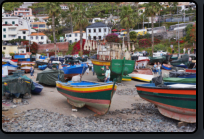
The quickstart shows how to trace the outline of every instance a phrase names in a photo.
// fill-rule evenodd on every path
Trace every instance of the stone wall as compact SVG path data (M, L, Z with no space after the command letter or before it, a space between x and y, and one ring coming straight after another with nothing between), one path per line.
M176 38L178 34L178 31L176 30L171 30L173 31L168 31L167 34L167 38L170 38L175 37ZM185 33L183 29L181 30L179 30L179 38L180 38L184 37Z

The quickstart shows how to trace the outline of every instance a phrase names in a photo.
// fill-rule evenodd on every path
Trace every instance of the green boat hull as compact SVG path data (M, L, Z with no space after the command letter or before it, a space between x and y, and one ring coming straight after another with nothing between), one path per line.
M196 78L174 78L168 77L170 78L163 78L163 81L166 82L180 83L196 83Z
M157 62L163 63L166 59L167 58L163 56L161 57L149 57L150 59L149 63L152 64L156 63L154 62L159 63Z

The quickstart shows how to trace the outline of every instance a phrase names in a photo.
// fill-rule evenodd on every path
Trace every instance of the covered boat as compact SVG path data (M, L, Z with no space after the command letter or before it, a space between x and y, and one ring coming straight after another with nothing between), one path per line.
M9 74L13 72L16 71L18 66L12 65L8 63L3 65L2 64L2 68L5 68L3 69L8 71L8 75Z
M67 82L68 83L64 82L56 81L56 86L59 93L60 93L67 98L67 102L73 106L78 107L76 108L81 108L85 106L96 113L98 115L103 115L107 113L109 109L111 104L111 100L117 88L117 85L115 85L115 82L101 83L91 82L87 81L75 82L75 83L71 81Z
M181 71L172 71L170 72L169 73L169 77L173 77L186 78L196 78L196 73L185 72Z
M62 69L64 72L64 78L66 79L70 79L74 76L79 75L77 74L82 74L83 75L88 67L88 65L84 63L85 64L73 65L74 66L70 65L63 66L63 69Z
M162 68L167 70L171 70L172 69L172 65L166 64L162 64Z
M134 70L131 74L128 75L134 79L136 79L140 81L150 82L154 76L151 69L136 69L138 70Z
M196 78L182 78L170 77L166 77L168 78L163 78L163 81L166 83L176 83L174 84L179 83L180 84L181 83L190 84L194 84L195 86L196 82Z
M31 93L34 94L40 94L40 93L43 89L44 87L41 85L35 82L33 82L33 83L35 87L32 91L31 89Z
M139 67L142 67L143 63L146 68L147 64L150 60L148 57L140 57L139 55L138 60L135 61L137 62Z
M150 83L148 84L144 84L136 85L136 88L138 93L140 97L151 103L155 104L158 108L159 112L163 115L170 118L189 123L196 123L196 85L180 84L175 84L158 86L154 83Z
M166 60L166 57L164 56L159 56L157 57L149 57L150 59L149 64L153 64L156 63L154 62L159 63L157 62L162 63Z
M21 70L25 70L26 73L30 72L31 66L34 66L35 64L35 62L23 61L21 61Z
M37 73L37 76L36 81L40 81L38 82L40 83L51 86L56 86L56 80L57 82L59 77L59 81L65 81L64 78L64 71L60 70L54 70L46 68L45 70L39 73Z
M173 60L170 62L172 66L181 67L183 68L187 68L189 65L189 56L187 54L183 54L185 55L182 55L180 59L176 60Z

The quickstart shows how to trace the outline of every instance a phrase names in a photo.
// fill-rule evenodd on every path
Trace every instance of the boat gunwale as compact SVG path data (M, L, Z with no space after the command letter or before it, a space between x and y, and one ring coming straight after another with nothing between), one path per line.
M141 86L143 85L147 85L145 84L138 84L140 85L135 85L135 87L148 88L157 89L161 89L174 90L196 90L196 88L175 88L177 87L173 88L169 87L170 88L159 87L153 86L155 87L151 86ZM155 83L150 83L153 84Z

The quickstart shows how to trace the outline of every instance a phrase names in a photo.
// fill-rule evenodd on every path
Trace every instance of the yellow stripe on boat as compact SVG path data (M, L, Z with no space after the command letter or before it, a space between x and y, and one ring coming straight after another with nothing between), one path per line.
M71 87L57 83L56 85L58 85L56 86L64 89L67 89L71 91L93 91L107 89L112 89L113 85L109 85L94 87L87 88L83 87L79 88ZM116 86L113 88L115 89L118 87Z
M94 65L101 65L101 66L105 65L110 66L110 62L97 61L91 60Z
M137 77L133 77L131 78L143 81L150 82L152 80L149 80Z
M131 81L131 79L128 79L122 78L123 81Z

